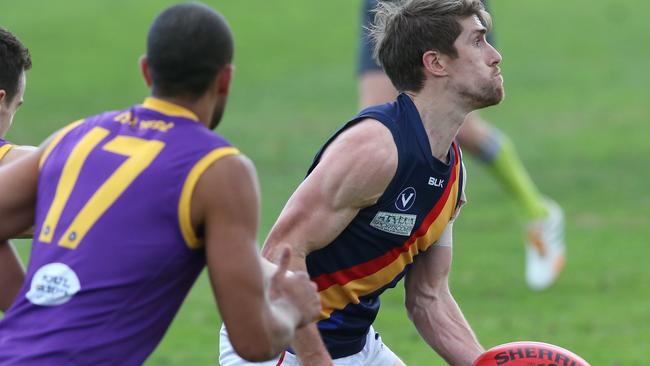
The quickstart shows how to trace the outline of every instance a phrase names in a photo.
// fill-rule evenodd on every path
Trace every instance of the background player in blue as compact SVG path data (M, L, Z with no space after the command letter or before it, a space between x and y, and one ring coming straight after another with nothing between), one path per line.
M4 240L34 225L35 235L24 287L0 323L0 365L139 365L159 342L190 287L207 262L209 274L221 316L231 329L238 352L252 360L268 359L288 346L296 327L313 320L319 309L318 296L305 273L286 274L291 250L285 250L267 288L262 273L262 262L255 245L259 211L259 190L253 164L221 136L210 131L219 123L227 101L232 73L233 39L228 25L221 15L204 5L193 3L174 6L161 13L154 21L147 40L147 55L140 60L144 78L152 94L142 105L89 117L66 126L44 143L40 149L0 169L0 191L12 193L0 195L0 240Z
M559 275L564 266L565 255L564 232L564 215L559 205L541 194L521 162L511 140L502 132L475 113L470 114L460 130L457 139L462 148L470 153L486 165L508 194L518 203L526 223L526 282L530 288L538 290L544 289L552 285ZM395 98L397 92L386 75L372 57L372 45L367 30L373 19L372 11L376 6L378 0L364 0L362 12L358 64L360 105L364 107L387 102ZM492 43L489 34L488 41Z
M463 190L465 177L460 151L453 140L469 112L501 102L504 94L499 66L502 57L485 39L491 20L479 0L409 0L396 3L383 3L379 9L373 34L377 42L376 53L396 89L402 92L394 102L369 108L361 112L326 142L316 156L307 176L291 197L271 231L262 254L275 262L283 245L293 246L292 269L306 270L318 287L322 308L320 319L316 326L308 325L299 331L291 349L275 361L263 365L350 365L395 366L404 364L383 342L372 326L380 307L379 295L405 278L406 308L421 337L452 366L469 366L484 351L449 290L448 277L451 267L453 222L464 200ZM220 361L223 366L249 365L234 354L228 344L227 334L222 332Z
M13 145L4 139L13 121L14 116L23 102L26 83L26 71L31 68L31 58L28 50L18 38L5 29L0 28L0 166L5 165L32 151L31 147ZM24 270L17 255L8 241L0 246L0 268L4 269L0 275L0 310L6 312L19 290L24 278Z

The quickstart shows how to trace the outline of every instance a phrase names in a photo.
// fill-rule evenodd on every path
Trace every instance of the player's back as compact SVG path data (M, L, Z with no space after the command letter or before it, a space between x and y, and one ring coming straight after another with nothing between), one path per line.
M205 264L204 254L190 221L190 203L192 191L201 173L219 157L238 152L228 142L201 125L190 111L156 99L146 99L145 104L123 111L106 113L69 126L56 136L45 151L40 167L33 245L25 283L15 303L0 324L0 364L41 365L140 365L160 340L187 293Z

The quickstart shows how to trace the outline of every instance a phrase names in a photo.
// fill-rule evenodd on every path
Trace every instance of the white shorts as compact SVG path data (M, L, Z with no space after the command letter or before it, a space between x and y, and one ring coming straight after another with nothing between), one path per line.
M393 366L397 363L398 358L382 341L378 333L371 327L367 335L365 347L359 353L349 356L333 360L333 366ZM285 351L278 357L270 361L255 363L245 361L236 354L229 340L225 327L222 325L220 333L220 349L219 364L222 366L301 366L295 355Z

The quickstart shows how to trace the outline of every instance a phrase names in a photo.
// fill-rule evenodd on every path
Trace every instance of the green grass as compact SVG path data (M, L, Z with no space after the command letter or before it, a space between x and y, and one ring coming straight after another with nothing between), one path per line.
M515 205L479 164L468 160L470 201L456 225L454 267L451 280L453 292L483 344L489 346L515 340L542 340L572 349L595 365L618 366L643 364L650 339L650 273L648 261L650 127L647 18L650 4L632 0L594 2L494 2L497 45L501 48L508 100L483 114L510 135L540 188L563 204L568 219L568 266L559 283L547 292L530 292L523 283L522 224ZM306 170L311 158L324 139L357 110L354 63L359 2L347 0L307 1L208 1L227 16L234 30L237 45L233 94L220 132L243 149L257 164L263 195L261 241ZM79 117L140 102L147 93L138 71L137 58L143 53L146 30L155 14L171 2L114 0L45 2L36 0L0 1L0 24L17 33L33 52L34 68L29 73L25 104L17 116L9 138L20 143L37 144L56 129ZM146 365L216 365L219 321L209 285L204 277L200 278L163 341ZM402 294L400 289L386 295L376 326L389 346L410 365L443 365L442 361L423 343L404 315Z

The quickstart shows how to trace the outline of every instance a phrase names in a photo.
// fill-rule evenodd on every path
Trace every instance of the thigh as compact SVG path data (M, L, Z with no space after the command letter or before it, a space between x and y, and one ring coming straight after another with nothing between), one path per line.
M483 145L489 142L496 130L496 128L486 121L475 111L469 114L466 118L457 135L457 140L460 144L463 150L470 152L474 156L480 155L483 149Z
M382 339L379 333L375 331L373 327L371 327L367 336L366 346L365 346L363 352L365 357L364 366L403 366L404 364L399 358L387 345L383 343Z
M368 72L381 71L381 67L377 64L373 57L374 42L370 38L368 29L374 21L374 15L373 11L377 4L377 0L365 0L362 7L359 31L359 37L357 59L357 74L360 76Z

